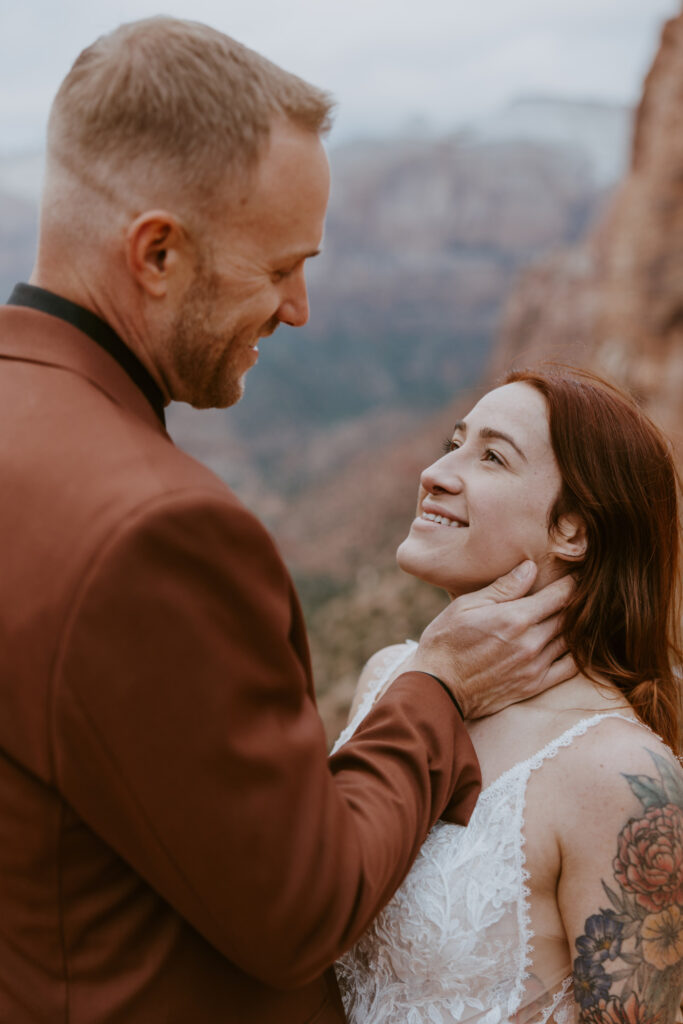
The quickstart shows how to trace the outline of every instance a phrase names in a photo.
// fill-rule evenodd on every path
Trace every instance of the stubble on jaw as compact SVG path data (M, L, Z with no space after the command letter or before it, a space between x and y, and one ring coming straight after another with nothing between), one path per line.
M196 408L226 408L237 403L243 396L246 371L237 364L246 341L233 326L223 323L218 327L214 326L214 314L224 285L220 275L212 269L205 258L196 264L194 276L181 308L172 325L169 346L176 376L182 382L183 398ZM272 334L281 322L276 313L271 318L258 329L250 343L255 344L258 339Z
M220 277L208 268L204 260L196 265L194 277L171 328L170 349L176 377L182 382L183 396L194 408L224 408L239 402L244 390L242 375L229 372L234 339L218 333L212 328L212 314L220 294Z

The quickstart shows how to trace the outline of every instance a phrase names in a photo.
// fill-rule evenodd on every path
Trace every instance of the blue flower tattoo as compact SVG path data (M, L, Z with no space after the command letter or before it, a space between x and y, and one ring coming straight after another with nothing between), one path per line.
M579 957L574 961L574 988L575 998L583 1010L599 1002L600 999L607 999L611 984L611 979L605 972L600 962L596 962L590 959Z
M595 914L588 918L585 924L585 933L576 942L577 949L582 959L587 959L594 963L600 963L608 959L613 961L620 955L622 940L623 924L616 919L613 910L604 910L599 914Z

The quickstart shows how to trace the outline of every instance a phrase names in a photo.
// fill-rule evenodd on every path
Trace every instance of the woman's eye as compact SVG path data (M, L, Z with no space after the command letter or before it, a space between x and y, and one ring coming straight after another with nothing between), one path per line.
M445 455L459 448L461 444L457 441L447 437L444 440L442 444L442 450Z
M491 449L486 449L483 457L485 461L492 462L499 465L504 465L503 461L497 453Z

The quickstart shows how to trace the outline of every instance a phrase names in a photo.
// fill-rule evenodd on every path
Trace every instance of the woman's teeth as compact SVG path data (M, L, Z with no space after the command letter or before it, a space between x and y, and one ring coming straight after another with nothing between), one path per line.
M449 519L443 516L427 512L423 512L421 518L443 525L450 527L462 528L465 524L458 521Z

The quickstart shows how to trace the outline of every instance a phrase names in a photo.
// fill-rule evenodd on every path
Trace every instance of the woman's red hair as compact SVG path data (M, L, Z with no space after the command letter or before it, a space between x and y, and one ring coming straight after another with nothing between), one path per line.
M678 479L669 441L628 395L591 372L562 367L551 367L547 370L528 370L509 373L504 383L521 382L536 388L546 399L552 445L562 479L562 488L550 512L550 529L557 526L561 515L580 514L586 526L587 553L573 571L578 585L564 615L564 635L578 668L589 677L605 677L624 694L640 718L677 751L680 745L681 719L680 560L681 531L678 507Z

